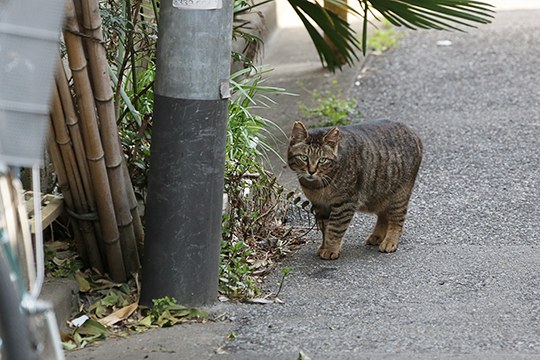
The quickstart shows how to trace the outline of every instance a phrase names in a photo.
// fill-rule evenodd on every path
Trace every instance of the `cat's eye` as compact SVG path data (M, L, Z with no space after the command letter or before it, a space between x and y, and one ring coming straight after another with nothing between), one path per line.
M299 156L300 160L301 160L305 162L309 161L308 160L308 156L306 155L301 155Z
M325 158L320 158L318 161L319 164L323 164L327 163L329 159Z

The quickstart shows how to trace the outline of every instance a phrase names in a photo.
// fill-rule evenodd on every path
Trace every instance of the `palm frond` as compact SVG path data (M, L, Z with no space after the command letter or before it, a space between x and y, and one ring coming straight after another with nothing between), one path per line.
M336 69L341 69L342 65L340 59L344 59L347 64L352 65L358 58L355 52L360 47L355 32L347 21L320 5L306 0L289 0L290 4L300 18L307 30L317 50L322 63L326 67L332 72ZM311 21L317 25L328 38L334 47L327 43Z
M468 0L359 0L364 3L368 2L370 7L374 9L396 26L404 26L408 28L415 29L455 30L462 31L462 29L458 26L475 27L475 24L486 24L491 22L493 11L491 5L483 2Z
M362 53L366 53L368 14L379 13L395 26L402 26L412 29L427 29L463 31L461 27L474 27L478 24L486 24L491 22L494 13L492 5L484 2L472 0L358 0L362 11L358 12L350 7L345 0L331 0L333 4L346 9L355 15L363 18L361 45ZM354 50L360 49L356 33L348 22L312 0L289 0L290 4L298 15L306 28L317 50L323 66L327 67L332 72L341 67L340 59L345 59L346 63L350 65L358 58ZM314 24L316 24L333 44L334 48L326 42Z

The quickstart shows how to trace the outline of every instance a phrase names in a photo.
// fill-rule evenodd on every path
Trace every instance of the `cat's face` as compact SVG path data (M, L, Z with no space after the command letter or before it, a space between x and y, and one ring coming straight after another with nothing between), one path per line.
M338 147L340 135L338 128L333 128L327 131L313 131L310 135L301 122L295 122L292 131L288 151L288 163L290 168L297 174L300 184L304 187L311 189L318 189L328 185L337 166L338 156Z

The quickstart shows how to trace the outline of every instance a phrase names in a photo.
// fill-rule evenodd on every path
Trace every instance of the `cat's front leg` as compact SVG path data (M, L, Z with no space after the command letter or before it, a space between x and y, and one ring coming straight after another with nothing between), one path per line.
M323 243L319 249L318 253L321 259L332 260L339 258L343 238L354 215L354 207L345 205L333 207L330 215L328 219L324 221L323 229Z
M336 256L335 257L331 257L332 255L326 253L327 248L326 243L326 237L327 239L326 231L327 225L329 221L329 218L327 217L316 216L317 225L322 234L322 244L319 249L318 252L319 256L323 259L336 259L339 255L339 250Z
M313 214L314 213L315 218L318 229L322 232L323 236L324 236L325 229L325 225L327 222L329 218L329 211L328 209L326 213L319 208L315 208L313 205L312 210Z

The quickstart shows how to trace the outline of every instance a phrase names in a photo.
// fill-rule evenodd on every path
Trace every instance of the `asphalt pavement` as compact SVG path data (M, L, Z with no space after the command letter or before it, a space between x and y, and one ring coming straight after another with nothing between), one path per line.
M466 33L429 31L405 32L399 46L380 56L370 56L355 77L348 78L350 95L357 99L365 119L390 118L410 124L423 138L425 153L400 247L396 254L384 254L362 244L375 219L366 215L358 216L347 234L341 259L335 261L320 261L316 255L317 243L309 244L282 265L293 269L281 297L285 304L268 306L243 306L236 310L240 315L234 330L237 336L229 345L230 359L292 359L301 351L313 359L419 358L459 357L480 359L529 357L540 358L540 209L540 115L540 11L511 11L499 13L493 24Z
M310 89L327 87L335 78L349 95L357 99L364 119L389 118L407 123L419 133L424 143L424 159L413 195L400 246L396 253L384 254L362 244L374 222L374 216L358 215L347 233L341 257L334 261L321 261L316 254L318 240L307 244L280 266L292 268L280 296L284 304L218 304L209 310L230 320L214 323L180 326L118 340L109 340L88 349L68 353L67 359L297 359L300 352L313 359L540 359L540 347L540 80L540 10L500 11L493 23L467 32L404 31L398 46L380 56L371 55L343 73L329 75L320 69L317 57L303 29L279 29L267 44L266 56L277 68L268 84L282 86L301 95L297 98L281 97L272 118L287 130L298 117L298 101L308 98ZM275 290L282 273L278 267L264 285ZM290 185L290 173L283 168L283 179Z

